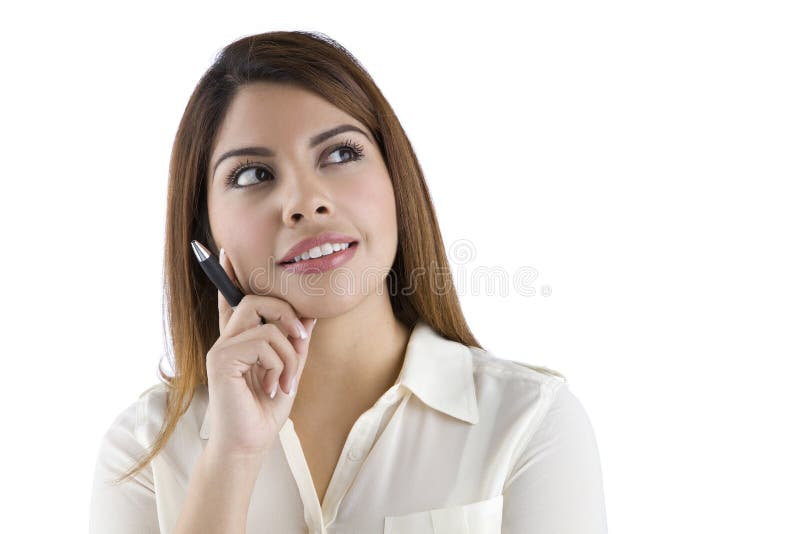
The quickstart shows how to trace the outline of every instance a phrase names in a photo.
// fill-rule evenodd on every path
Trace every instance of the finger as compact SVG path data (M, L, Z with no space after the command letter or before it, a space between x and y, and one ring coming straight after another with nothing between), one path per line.
M244 377L255 366L260 365L267 370L274 369L281 373L284 367L283 359L277 353L268 340L261 338L256 338L227 346L223 349L215 351L210 351L207 357L207 364L209 375L214 376L224 376L238 378Z
M292 383L297 375L299 370L300 362L300 356L288 338L281 331L277 330L270 336L270 344L282 359L284 364L284 369L277 378L280 384L281 389L288 395L291 390ZM262 328L266 328L273 325L267 324Z
M277 324L280 328L284 335L302 339L302 333L301 329L305 330L305 326L299 319L293 307L287 301L276 297L251 294L245 295L230 318L223 333L225 337L234 337L247 330L260 325L264 322Z
M221 325L220 333L224 332L226 337L234 337L241 332L268 322L278 323L285 335L301 338L306 335L305 326L299 319L290 304L282 299L274 297L256 295L250 296L246 294L235 310L228 306L226 307L231 311L225 315L225 325ZM239 284L233 265L222 247L220 253L220 263L231 281L244 293L244 291ZM256 303L255 310L250 306L255 296L270 300L273 304L267 305L262 302ZM240 308L244 308L250 311L235 313ZM226 331L232 319L235 324ZM276 305L280 310L275 310Z
M250 371L253 376L253 385L258 385L261 381L267 372L267 368L266 370L260 361L256 361L256 365L252 366Z
M261 403L265 402L269 397L268 385L273 383L268 381L268 378L276 372L270 369L266 369L257 362L257 365L253 366L248 374L250 377L248 380L248 385Z
M277 394L280 384L279 379L281 374L278 369L268 369L265 373L262 379L262 389L268 399L273 399Z
M218 290L219 331L221 335L225 330L225 328L229 321L234 311L223 295L221 291ZM219 263L228 274L228 269L225 267L227 259L224 248L220 250Z
M282 371L276 375L280 383L281 389L288 395L290 391L293 379L298 373L300 362L300 356L294 346L276 324L272 323L268 323L259 327L248 330L244 332L231 341L238 343L248 341L252 339L264 339L268 341L273 349L283 361L284 366Z
M260 390L264 393L266 397L270 398L274 398L274 395L271 395L272 390L275 379L274 372L270 370L265 373L260 382Z

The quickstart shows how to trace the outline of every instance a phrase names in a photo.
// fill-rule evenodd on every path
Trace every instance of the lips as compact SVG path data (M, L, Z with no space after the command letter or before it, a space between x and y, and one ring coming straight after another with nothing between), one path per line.
M324 232L314 236L303 239L291 247L284 256L280 259L278 263L283 264L293 261L295 257L300 255L304 252L314 247L323 245L325 243L349 243L351 246L359 241L355 238L345 234L334 232Z
M359 243L354 243L347 248L333 253L315 258L289 263L278 264L285 272L299 275L312 274L319 274L331 271L345 265L355 256L359 247Z

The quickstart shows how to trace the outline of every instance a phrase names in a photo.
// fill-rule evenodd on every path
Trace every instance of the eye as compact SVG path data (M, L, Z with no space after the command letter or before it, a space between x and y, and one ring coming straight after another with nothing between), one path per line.
M342 152L349 153L350 157L344 161L336 162L339 163L345 163L361 159L364 155L364 151L362 146L353 142L352 140L348 139L343 142L335 146L329 154L331 155Z
M274 181L275 178L269 168L261 164L248 160L236 166L228 175L225 181L227 187L237 189L249 187L267 181ZM358 161L364 157L364 150L362 145L355 143L352 140L348 139L333 147L328 153L329 156L339 153L350 153L349 157L343 160L341 158L333 164L338 165ZM247 178L243 184L239 179L243 177Z
M274 180L274 177L267 167L248 160L236 166L228 175L226 179L226 186L233 188L243 188L266 181ZM246 177L246 181L243 185L240 181L240 177Z

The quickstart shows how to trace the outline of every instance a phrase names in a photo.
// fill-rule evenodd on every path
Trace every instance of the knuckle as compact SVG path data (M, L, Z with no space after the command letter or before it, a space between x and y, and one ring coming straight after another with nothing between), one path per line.
M281 322L291 320L292 316L291 306L287 302L282 299L274 297L269 297L270 302L269 306L273 311L275 322Z
M280 305L282 309L282 315L293 321L299 320L299 319L294 309L288 302L281 300Z
M278 327L273 323L268 323L264 325L264 329L268 335L272 336L276 335L281 332L280 331Z
M274 306L280 310L281 316L290 316L292 315L291 311L291 307L288 302L280 298L274 298Z
M274 360L275 350L267 339L260 339L257 343L259 351L264 355L265 359Z

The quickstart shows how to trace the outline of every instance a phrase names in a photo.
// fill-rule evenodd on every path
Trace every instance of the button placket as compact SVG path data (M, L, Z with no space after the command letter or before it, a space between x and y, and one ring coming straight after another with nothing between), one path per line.
M325 496L322 505L322 513L326 524L335 520L344 492L351 482L357 469L340 459L334 470ZM364 426L370 424L369 412L365 412L356 420L346 441L342 454L347 450L346 459L352 462L357 462L361 460L365 435Z
M346 454L343 458L342 464L338 464L334 470L323 505L323 516L326 520L327 524L335 519L339 504L343 498L347 487L352 483L356 473L360 470L359 463L363 462L368 452L376 441L376 435L388 405L395 403L402 395L398 384L386 396L381 398L374 406L365 412L357 419L345 444Z
M364 431L358 435L359 440L355 441L348 454L348 459L355 462L362 461L365 455L365 451L368 445L374 444L375 436L383 414L389 405L394 404L399 396L396 385L395 387L377 401L376 406L363 414L367 418L363 421L359 421L362 425L366 427Z
M369 434L369 428L374 424L372 414L365 412L356 423L354 430L353 439L348 451L347 458L351 461L356 462L362 460L364 455L365 443Z

